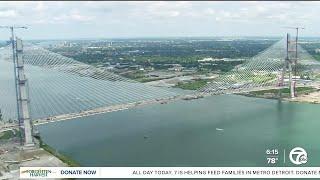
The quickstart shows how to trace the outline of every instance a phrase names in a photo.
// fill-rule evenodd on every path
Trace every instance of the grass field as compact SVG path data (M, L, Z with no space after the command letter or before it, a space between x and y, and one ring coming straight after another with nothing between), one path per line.
M174 87L183 89L188 90L195 90L199 89L203 87L208 83L206 82L210 82L207 80L196 80L192 82L184 83L180 82L175 86Z

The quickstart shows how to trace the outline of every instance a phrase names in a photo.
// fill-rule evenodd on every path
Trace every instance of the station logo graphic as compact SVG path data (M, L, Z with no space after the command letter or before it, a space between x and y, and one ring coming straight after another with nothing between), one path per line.
M20 175L28 174L28 177L36 177L40 178L49 177L47 176L53 173L56 173L51 170L41 169L35 169L37 170L32 169L34 170L24 170L20 172Z
M308 158L307 157L307 153L303 148L299 147L296 147L294 148L290 151L289 158L292 163L296 165L299 165L307 163Z

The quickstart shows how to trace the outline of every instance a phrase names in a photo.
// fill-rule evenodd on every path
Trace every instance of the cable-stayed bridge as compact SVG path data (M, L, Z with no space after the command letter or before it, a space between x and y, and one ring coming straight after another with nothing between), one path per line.
M51 117L63 114L74 113L110 106L139 102L176 96L178 94L167 89L149 86L120 76L115 74L74 60L35 46L26 46L24 52L25 72L29 82L29 89L31 109L33 119ZM3 112L4 116L10 118L16 118L15 104L14 100L15 96L13 72L7 72L14 69L11 60L11 51L8 47L1 50L1 60L0 70L3 74L1 83L6 84L6 88L2 89L1 95L9 100L6 104L2 104Z
M300 46L294 51L295 44L288 39L282 39L267 49L236 67L233 70L214 79L204 87L192 93L186 93L168 88L155 87L128 79L103 69L92 66L61 55L31 44L25 44L22 57L24 61L25 74L28 79L30 102L30 110L34 125L70 119L133 108L139 106L157 103L165 103L169 101L197 96L238 93L270 89L279 89L290 86L294 87L312 85L317 82L318 75L320 71L320 64ZM9 47L0 48L0 108L5 119L17 119L17 106L16 102L14 71L12 59L12 49ZM299 57L294 57L295 51L299 53ZM297 80L297 76L302 77Z
M282 81L298 78L305 83L309 80L316 81L320 68L320 62L315 60L310 54L299 45L297 49L298 55L298 60L296 64L294 62L295 50L294 48L295 44L289 42L284 38L262 52L246 61L229 72L220 76L199 90L200 92L214 94L223 94L227 92L231 93L245 91L251 91L256 88L261 89L265 88L267 89L284 86L286 82ZM296 73L292 72L295 67L296 69ZM288 66L292 66L291 72ZM296 80L296 84L300 82Z

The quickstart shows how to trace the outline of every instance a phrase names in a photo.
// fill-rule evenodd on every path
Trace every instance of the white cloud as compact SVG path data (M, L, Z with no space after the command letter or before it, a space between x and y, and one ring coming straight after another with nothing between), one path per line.
M26 2L0 2L0 24L28 24L31 26L50 26L50 33L54 32L54 28L61 30L70 31L70 29L86 29L86 32L91 32L93 37L99 29L101 29L101 33L117 35L136 33L139 37L147 34L151 36L156 30L162 33L157 35L178 35L184 33L192 35L197 34L201 35L206 34L221 34L233 32L237 33L242 31L255 36L258 31L251 28L254 27L264 29L281 29L281 26L296 24L307 24L313 29L319 29L318 20L320 16L320 2L275 2L261 1L225 2L219 1L215 2L205 1L198 2L194 1L159 1L149 2L145 1L111 2L104 1L100 2L89 1L57 2L52 1L48 2ZM100 28L92 28L88 23L93 24L100 27ZM62 24L66 29L61 28ZM79 33L73 31L74 34Z
M94 17L82 15L77 12L71 12L73 13L59 15L59 16L52 17L51 22L51 23L56 24L65 24L73 22L73 23L78 22L89 22L93 20L94 18ZM44 21L38 20L38 22L42 22Z
M17 15L16 11L14 10L6 10L4 11L0 11L0 18L1 18L16 17Z
M35 7L36 12L37 11L41 11L39 12L43 11L48 10L48 6L45 6L47 5L43 2L38 2L36 6Z

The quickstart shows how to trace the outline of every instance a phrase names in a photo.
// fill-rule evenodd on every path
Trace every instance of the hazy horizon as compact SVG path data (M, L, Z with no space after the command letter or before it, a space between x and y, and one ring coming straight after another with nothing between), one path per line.
M209 39L230 38L275 38L280 38L283 36L146 36L142 37L97 37L85 37L65 38L53 38L33 39L25 39L23 40L32 41L40 41L51 40L55 41L66 40L112 40L131 39L200 39L204 38ZM320 38L320 35L319 37L315 37L309 36L310 37L304 36L300 37L303 38ZM10 37L10 35L9 34L7 39L0 39L0 41L8 41Z
M209 40L211 39L232 38L236 39L237 37L238 39L245 38L249 38L247 39L253 38L251 39L257 38L261 38L280 39L284 37L285 37L285 33L283 36L162 36L164 37L156 36L134 37L113 37L109 38L105 37L91 37L85 38L87 37L69 38L53 38L33 39L24 39L22 40L31 41L56 41L71 40L69 41L76 40L132 40L137 39L141 40L146 39L201 39L205 38ZM311 38L320 38L320 36L299 36L300 40L302 39ZM6 39L0 39L0 41L8 41L10 36L8 34L8 38ZM292 33L291 35L294 36L296 35Z
M108 39L121 38L180 37L219 37L223 36L228 37L279 37L284 36L287 32L294 33L294 29L290 29L284 28L288 26L292 27L301 26L307 28L300 32L301 36L310 37L320 37L319 28L318 17L320 17L320 2L286 1L287 2L275 1L265 1L261 2L253 1L226 2L220 1L203 1L199 2L191 1L156 1L148 2L144 1L110 2L93 1L89 2L84 1L60 2L30 2L26 1L14 2L0 2L0 25L24 25L30 28L26 30L17 30L17 35L27 40L60 39L99 39L104 38ZM0 39L7 40L10 34L8 30L0 29Z

